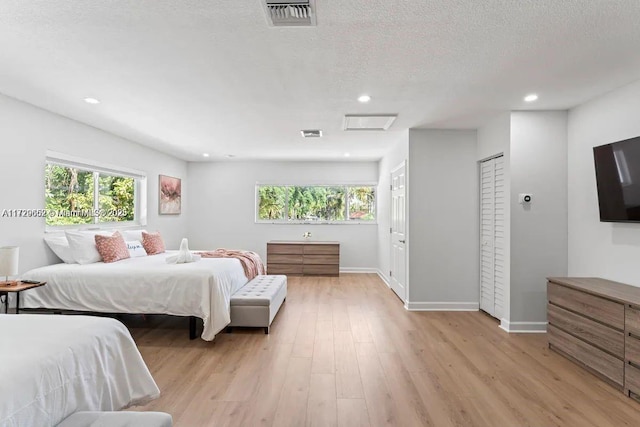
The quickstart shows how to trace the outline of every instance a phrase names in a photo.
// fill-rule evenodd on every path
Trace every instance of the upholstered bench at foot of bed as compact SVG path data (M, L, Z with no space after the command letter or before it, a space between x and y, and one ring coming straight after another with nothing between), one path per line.
M171 415L160 412L100 412L82 411L73 414L61 422L57 427L172 427L173 424Z
M231 297L230 310L231 323L229 325L228 331L230 331L230 327L263 327L266 334L269 334L269 328L280 307L286 298L287 294L287 277L283 275L262 275L256 277L247 283L244 287L239 290Z

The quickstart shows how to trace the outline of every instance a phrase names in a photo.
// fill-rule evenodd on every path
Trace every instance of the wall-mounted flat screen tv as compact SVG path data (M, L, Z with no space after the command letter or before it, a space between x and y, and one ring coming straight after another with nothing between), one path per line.
M600 216L600 220L604 222L640 222L640 137L633 138L593 148L594 156Z

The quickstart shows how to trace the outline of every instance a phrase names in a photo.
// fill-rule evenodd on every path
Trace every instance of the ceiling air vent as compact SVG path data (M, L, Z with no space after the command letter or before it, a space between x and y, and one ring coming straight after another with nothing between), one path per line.
M317 138L322 137L322 130L301 130L301 133L304 138Z
M279 0L263 0L265 5L268 23L272 26L316 26L315 0L299 0L295 1Z

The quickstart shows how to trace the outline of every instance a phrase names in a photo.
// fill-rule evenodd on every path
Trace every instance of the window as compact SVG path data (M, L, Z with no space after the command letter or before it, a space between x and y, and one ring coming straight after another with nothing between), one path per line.
M146 177L140 172L95 165L63 155L48 155L45 167L45 219L47 227L68 226L122 224L124 223L142 225L146 224Z
M258 222L269 222L306 223L310 222L327 223L347 223L374 222L376 201L375 194L375 187L370 185L366 186L326 185L303 186L283 185L257 185L257 210L256 217Z

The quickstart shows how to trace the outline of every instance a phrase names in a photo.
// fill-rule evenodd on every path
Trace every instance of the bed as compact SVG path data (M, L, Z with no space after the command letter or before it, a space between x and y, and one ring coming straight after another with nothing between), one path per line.
M73 413L80 411L108 411L119 410L134 405L142 405L159 396L159 390L126 327L116 320L102 317L22 314L18 315L0 315L0 327L2 331L0 355L0 427L33 426L54 426Z
M21 308L34 309L41 308L109 313L162 314L197 317L203 320L202 340L211 341L230 321L230 296L248 282L240 260L232 258L203 258L196 262L181 264L168 264L165 259L176 251L168 251L162 254L127 259L113 263L71 264L57 264L35 269L23 274L21 279L46 281L47 285L24 292L21 298Z

